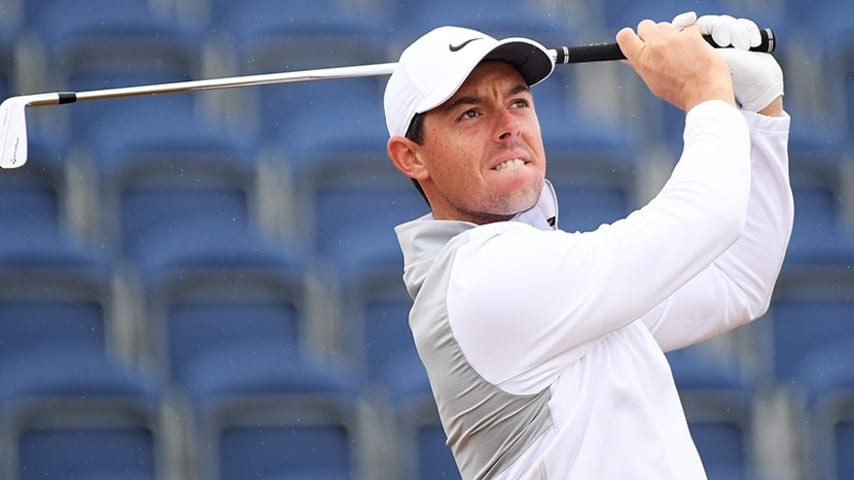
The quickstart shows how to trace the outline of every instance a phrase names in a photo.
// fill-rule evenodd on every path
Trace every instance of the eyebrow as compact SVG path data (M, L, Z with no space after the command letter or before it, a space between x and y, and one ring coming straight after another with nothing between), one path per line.
M447 105L443 110L451 110L460 105L476 105L482 103L482 98L475 96L465 96L457 99ZM529 86L522 84L517 84L508 91L505 96L512 96L524 92L530 92Z
M529 86L524 84L519 84L514 87L508 92L508 96L510 96L525 92L529 92L531 91Z

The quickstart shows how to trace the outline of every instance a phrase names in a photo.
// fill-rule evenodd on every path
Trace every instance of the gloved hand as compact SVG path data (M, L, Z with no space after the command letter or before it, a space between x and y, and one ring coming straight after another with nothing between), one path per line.
M696 13L692 11L677 15L671 23L678 29L682 29L694 23L698 25L702 34L711 35L713 40L721 47L731 46L735 48L720 48L716 50L725 60L730 68L736 100L744 110L755 112L761 111L784 92L784 86L782 69L774 57L769 54L747 50L762 43L758 26L752 21L742 18L737 19L728 15L707 15L697 18Z

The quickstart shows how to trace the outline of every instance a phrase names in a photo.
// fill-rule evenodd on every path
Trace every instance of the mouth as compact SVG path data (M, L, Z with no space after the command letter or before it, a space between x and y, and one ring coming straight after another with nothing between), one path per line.
M513 158L515 159L510 159L500 163L493 167L492 169L496 171L519 168L529 163L519 158Z

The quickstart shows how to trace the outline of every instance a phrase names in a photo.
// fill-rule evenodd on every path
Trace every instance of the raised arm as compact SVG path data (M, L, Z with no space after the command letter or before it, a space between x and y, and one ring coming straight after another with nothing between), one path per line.
M757 318L767 310L791 234L793 218L793 198L789 183L787 146L789 119L783 108L783 74L776 60L770 55L745 51L758 39L758 27L752 21L725 16L705 16L698 19L690 12L676 18L673 23L679 26L680 18L690 24L696 22L702 33L712 35L725 46L731 41L736 48L718 51L730 67L736 98L749 125L751 142L751 187L746 228L739 240L708 268L670 298L643 318L664 350L672 350L707 339Z

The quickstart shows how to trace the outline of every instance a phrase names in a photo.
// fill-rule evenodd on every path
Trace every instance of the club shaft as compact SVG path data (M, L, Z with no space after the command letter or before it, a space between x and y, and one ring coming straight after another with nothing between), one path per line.
M40 106L62 104L88 100L117 98L146 95L175 93L299 82L390 75L398 63L386 63L326 68L309 70L250 75L137 86L75 92L59 92L27 96L26 106ZM560 47L548 50L553 60L560 64L579 63L620 60L625 58L616 43L598 44ZM773 31L767 28L761 30L762 44L752 50L772 53L776 45ZM706 40L714 46L710 36L706 36Z
M390 75L397 63L383 63L364 65L328 68L309 70L240 76L167 83L75 92L60 92L33 95L26 105L33 106L42 106L71 103L89 100L118 98L147 95L175 93L244 87L286 83Z

